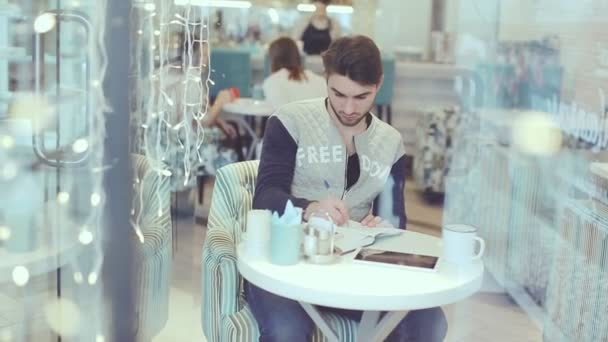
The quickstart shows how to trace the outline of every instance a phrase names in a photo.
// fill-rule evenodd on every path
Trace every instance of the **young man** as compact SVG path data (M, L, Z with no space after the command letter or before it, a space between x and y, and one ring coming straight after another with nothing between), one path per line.
M328 97L292 103L282 107L268 120L253 203L254 208L282 212L288 198L297 206L304 208L305 219L313 212L320 210L329 212L335 222L340 225L351 219L369 226L379 225L383 220L377 215L379 209L389 207L382 215L396 227L405 228L406 222L404 198L405 163L403 143L399 132L370 113L376 95L382 83L382 64L379 50L372 40L362 35L337 39L322 56L326 73ZM248 302L260 328L260 341L309 341L315 325L297 302L277 296L247 283L245 289ZM447 328L445 317L440 307L410 312L387 339L391 341L443 341ZM322 308L324 310L337 312L355 320L360 320L362 313L357 311Z

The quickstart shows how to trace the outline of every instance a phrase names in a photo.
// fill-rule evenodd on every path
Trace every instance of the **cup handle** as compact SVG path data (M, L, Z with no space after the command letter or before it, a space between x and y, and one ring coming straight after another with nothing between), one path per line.
M485 241L481 238L476 236L476 237L473 239L479 242L479 250L477 254L471 259L476 260L477 260L481 258L483 256L485 249Z

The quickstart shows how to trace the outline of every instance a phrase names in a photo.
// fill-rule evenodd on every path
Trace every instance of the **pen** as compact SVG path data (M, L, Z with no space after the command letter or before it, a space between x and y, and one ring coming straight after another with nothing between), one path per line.
M331 235L330 242L330 250L332 255L334 254L335 244L334 246L334 241L336 233L335 225L332 221ZM324 185L327 191L328 190L330 189L330 185L328 181L325 178L324 181ZM345 226L348 227L348 222L347 223L346 221Z
M328 181L326 180L324 180L324 184L327 191L328 190L330 189L330 185Z

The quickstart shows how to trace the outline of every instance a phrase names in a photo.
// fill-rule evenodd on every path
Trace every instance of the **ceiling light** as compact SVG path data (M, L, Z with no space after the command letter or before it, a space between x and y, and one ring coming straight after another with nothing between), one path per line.
M353 12L353 8L352 6L338 5L330 5L327 7L327 11L328 13L345 14L352 14Z
M352 14L354 10L352 6L338 5L331 5L327 6L327 13L342 14ZM297 10L303 12L313 12L316 10L316 6L312 4L298 4L297 6Z
M298 4L297 6L297 10L303 12L314 12L316 8L316 6L311 4Z
M251 7L252 5L250 1L240 1L236 0L232 1L226 0L174 0L175 5L189 5L207 7L212 7L235 8L239 8L246 9Z

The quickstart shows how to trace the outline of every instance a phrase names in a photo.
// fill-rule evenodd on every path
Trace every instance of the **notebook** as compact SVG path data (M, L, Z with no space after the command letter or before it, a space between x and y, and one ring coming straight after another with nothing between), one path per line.
M372 245L377 239L386 237L395 236L402 234L404 230L391 227L367 227L356 221L349 221L347 225L336 227L335 245L338 254L345 254L353 251L359 248Z

